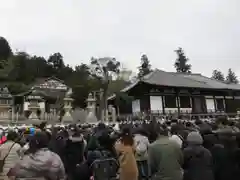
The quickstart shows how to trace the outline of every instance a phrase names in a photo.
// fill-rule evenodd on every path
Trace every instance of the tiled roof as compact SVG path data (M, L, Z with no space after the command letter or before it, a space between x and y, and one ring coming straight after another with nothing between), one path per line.
M31 94L38 95L43 97L47 97L56 98L64 97L66 92L65 91L57 90L39 89L31 89L31 90L15 95L16 96L26 96Z
M211 78L205 77L207 76L203 76L200 74L191 74L175 73L179 76L193 80L197 82L203 83L207 86L209 86L206 88L215 89L227 89L229 88L228 84L225 83ZM204 88L203 86L202 88Z
M211 89L232 90L240 90L240 85L238 84L229 84L213 79L203 76L200 74L195 74L177 73L167 72L157 69L145 76L140 80L139 80L123 89L122 92L126 92L135 86L140 82L144 82L144 83L162 86L173 87L187 87L194 88Z

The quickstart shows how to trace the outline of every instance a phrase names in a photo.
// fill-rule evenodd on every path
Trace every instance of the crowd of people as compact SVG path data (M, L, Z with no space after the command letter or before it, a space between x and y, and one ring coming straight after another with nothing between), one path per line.
M95 125L78 125L74 124L48 128L45 123L29 128L9 129L5 131L1 132L0 149L0 179L27 179L64 180L62 179L77 180L106 180L110 179L131 180L146 180L150 179L155 180L240 180L240 124L236 121L229 121L226 117L222 116L213 121L203 121L198 119L194 121L184 121L180 119L171 119L158 121L154 119L150 121L126 122L121 122L109 125L102 123Z

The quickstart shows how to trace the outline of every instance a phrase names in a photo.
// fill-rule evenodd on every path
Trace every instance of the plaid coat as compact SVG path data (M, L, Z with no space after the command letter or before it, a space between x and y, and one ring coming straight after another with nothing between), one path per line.
M26 178L39 177L43 177L47 179L54 180L64 179L65 177L65 170L62 162L59 156L55 153L45 148L38 150L36 153L32 154L25 155L15 166L11 171L11 175L15 176L17 178Z

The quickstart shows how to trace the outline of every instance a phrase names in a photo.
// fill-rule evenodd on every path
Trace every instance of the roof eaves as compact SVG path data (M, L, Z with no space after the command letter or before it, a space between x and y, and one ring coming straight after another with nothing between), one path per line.
M18 94L12 95L16 97L19 96L24 96L30 94L32 91L32 89L29 90Z
M142 82L140 80L136 80L136 81L132 83L123 89L119 91L122 92L124 93L128 91L134 87L140 82ZM115 94L111 95L111 96L107 98L107 100L111 100L115 98L116 96L116 94Z
M140 80L136 80L135 82L129 85L120 91L121 92L126 92L134 87L140 82L142 81Z
M160 70L156 69L154 70L148 74L142 77L141 80L146 81L152 78L153 75L159 71Z

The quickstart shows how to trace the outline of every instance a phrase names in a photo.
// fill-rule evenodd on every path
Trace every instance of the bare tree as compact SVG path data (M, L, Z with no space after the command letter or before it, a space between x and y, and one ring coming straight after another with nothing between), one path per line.
M104 109L104 118L106 118L107 103L107 99L109 84L113 76L119 73L120 63L114 58L109 57L106 57L102 58L91 58L91 74L100 80L102 85L102 93L103 93L100 100L100 118L102 118L102 112ZM100 119L103 120L107 120L105 119Z

